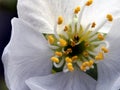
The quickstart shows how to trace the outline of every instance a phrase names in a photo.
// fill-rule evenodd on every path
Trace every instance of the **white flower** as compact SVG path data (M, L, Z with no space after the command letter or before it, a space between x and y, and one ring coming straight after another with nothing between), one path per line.
M120 21L118 20L115 21L113 27L108 21L112 21L113 17L117 17L119 14L120 8L118 0L110 1L100 0L95 0L92 6L92 0L88 0L89 3L86 4L86 0L81 1L77 0L26 0L24 1L18 0L18 15L20 19L12 19L12 34L11 39L9 43L6 47L4 51L2 59L4 64L6 81L7 85L10 90L29 90L29 88L32 90L116 90L120 87L119 83L120 69L119 65L120 61L119 62L120 57L119 50L120 45L119 41L120 37L119 33L120 25ZM97 64L98 70L98 80L96 81L85 73L89 68L94 68L94 63ZM64 72L60 72L56 74L50 73L54 64L56 68L62 65L65 66L62 68ZM108 32L111 27L110 31L107 35L104 41L104 35L96 33L98 30L102 32ZM56 36L51 35L47 35L48 43L45 37L40 33L53 34ZM107 19L103 18L107 13ZM52 63L50 60L50 58L53 61L53 66ZM81 49L80 53L77 49ZM90 32L89 30L95 30ZM57 35L61 33L61 36ZM65 61L65 64L61 63ZM82 45L82 49L80 48ZM55 46L56 44L57 48Z

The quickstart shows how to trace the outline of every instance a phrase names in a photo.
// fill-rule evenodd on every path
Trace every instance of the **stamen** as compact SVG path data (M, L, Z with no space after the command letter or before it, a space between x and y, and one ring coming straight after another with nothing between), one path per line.
M109 51L104 45L101 49L104 53L108 53Z
M72 63L68 63L67 66L69 71L73 71L74 69Z
M54 39L52 35L49 35L48 38L48 42L51 44L53 44L55 40Z
M56 63L59 63L59 59L56 57L51 57L51 60Z
M89 55L87 51L84 51L83 54L85 57L89 57L87 56Z
M80 6L78 6L74 9L74 13L77 14L78 14L78 13L80 10Z
M109 22L113 21L113 18L111 14L107 14L106 19L107 17L108 21L111 21Z
M64 17L60 16L58 18L58 25L59 25L63 23L63 18Z
M78 59L78 56L73 56L72 59L72 61L74 61Z
M104 58L104 56L102 52L99 52L97 56L94 58L97 60L103 60Z
M98 36L99 41L100 40L104 40L104 39L103 35L99 33Z
M89 0L86 2L86 6L90 6L93 2L93 0Z
M65 60L67 63L72 63L72 59L68 57L66 57Z
M60 57L62 56L62 52L57 52L56 50L55 55L56 55Z
M64 28L64 31L68 31L69 30L69 26L67 24Z
M91 26L91 28L95 28L96 24L94 21Z
M64 47L67 46L67 42L63 39L59 39L60 45L60 46Z
M60 60L62 61L57 64L55 62L53 63L56 68L58 68L62 67L63 63L64 65L64 60Z

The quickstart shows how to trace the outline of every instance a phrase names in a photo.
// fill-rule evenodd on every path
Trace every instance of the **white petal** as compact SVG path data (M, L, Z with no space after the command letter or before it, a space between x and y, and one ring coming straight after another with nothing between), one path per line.
M120 41L120 34L119 36L120 30L119 32L120 28L120 20L116 20L111 30L108 34L107 39L110 45L109 50L110 52L105 56L105 60L98 64L98 83L97 90L118 90L113 87L120 87L120 84L116 84L118 78L120 78L120 51L119 47L120 49L120 44L119 39Z
M48 33L53 33L53 29L54 25L56 22L57 17L62 15L65 19L65 23L69 21L67 20L72 20L72 18L73 8L74 8L81 3L81 0L70 0L72 1L68 0L27 0L21 1L23 0L18 0L18 6L17 4L18 12L18 16L24 20L28 22L34 27L38 30L40 29L41 25L40 25L41 23L47 25L47 26L45 27L49 29L47 30L48 29L42 30L39 32ZM51 31L48 30L50 29Z
M63 73L64 72L59 73L46 76L42 77L35 77L31 78L26 81L27 85L29 86L31 90L95 90L96 85L96 81L91 78L91 77L87 75L83 72L77 71L73 72L71 72Z
M96 22L96 27L106 19L106 15L108 14L112 14L114 19L120 16L120 9L119 0L113 0L109 1L105 0L94 0L92 5L86 8L86 9L83 16L82 20L82 24L85 24L86 27L86 24L94 22ZM111 27L111 23L107 22L109 23L105 24L106 25L99 30L102 32L108 33Z
M52 52L51 51L48 47L48 43L47 42L42 34L34 30L26 23L21 20L17 19L13 19L12 22L12 34L11 39L9 43L5 49L3 55L2 59L4 64L5 72L6 81L7 85L8 86L10 90L28 90L28 87L26 86L24 81L29 78L33 76L44 75L50 74L52 66L50 61L49 59L51 55Z

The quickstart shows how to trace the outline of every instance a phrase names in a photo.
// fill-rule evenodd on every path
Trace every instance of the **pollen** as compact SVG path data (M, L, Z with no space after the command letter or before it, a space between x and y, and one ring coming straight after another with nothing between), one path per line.
M67 44L66 40L62 39L60 39L59 42L60 42L60 46L64 47L68 45Z
M80 6L78 6L74 9L74 13L77 14L78 14L80 10Z
M48 38L48 42L51 44L53 44L55 40L54 39L52 35L49 35Z
M56 51L55 54L56 55L60 57L62 56L62 52L60 52Z
M104 39L103 35L99 33L98 36L99 41L100 40L104 40Z
M106 19L107 17L108 21L113 21L113 16L111 14L107 14Z
M105 52L103 53L108 53L109 51L104 45L101 49L103 51Z
M72 63L68 63L67 66L69 71L74 71L74 67L73 67Z
M65 58L65 59L67 63L71 63L72 61L72 59L68 57Z
M58 18L58 25L59 25L63 23L63 18L64 17L60 16Z
M59 63L59 59L56 57L51 57L51 61L56 62L54 63Z
M86 2L86 6L90 6L93 2L93 0L89 0Z

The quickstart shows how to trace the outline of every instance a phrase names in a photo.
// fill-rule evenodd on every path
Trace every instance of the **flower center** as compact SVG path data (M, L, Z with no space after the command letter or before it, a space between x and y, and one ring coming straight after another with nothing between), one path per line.
M103 60L104 60L104 58L105 54L109 52L108 47L108 45L106 41L105 40L105 34L100 32L98 32L100 28L104 26L104 24L108 21L112 21L113 19L111 14L109 14L107 15L105 20L96 28L96 23L94 22L89 24L85 27L83 27L81 21L83 12L85 8L86 7L91 5L93 1L92 0L88 0L82 8L82 11L80 7L81 6L79 6L74 9L73 14L72 22L67 24L68 25L62 25L64 21L63 17L61 16L58 17L58 20L56 24L55 25L54 32L56 33L53 35L47 35L48 42L50 43L50 46L53 51L54 51L54 55L51 58L52 63L53 61L53 67L59 69L63 70L64 72L71 71L71 72L75 70L76 68L77 70L79 69L85 72L90 69L94 69L94 65ZM65 27L60 31L64 31L63 32L58 34L57 32L57 28L58 26Z

